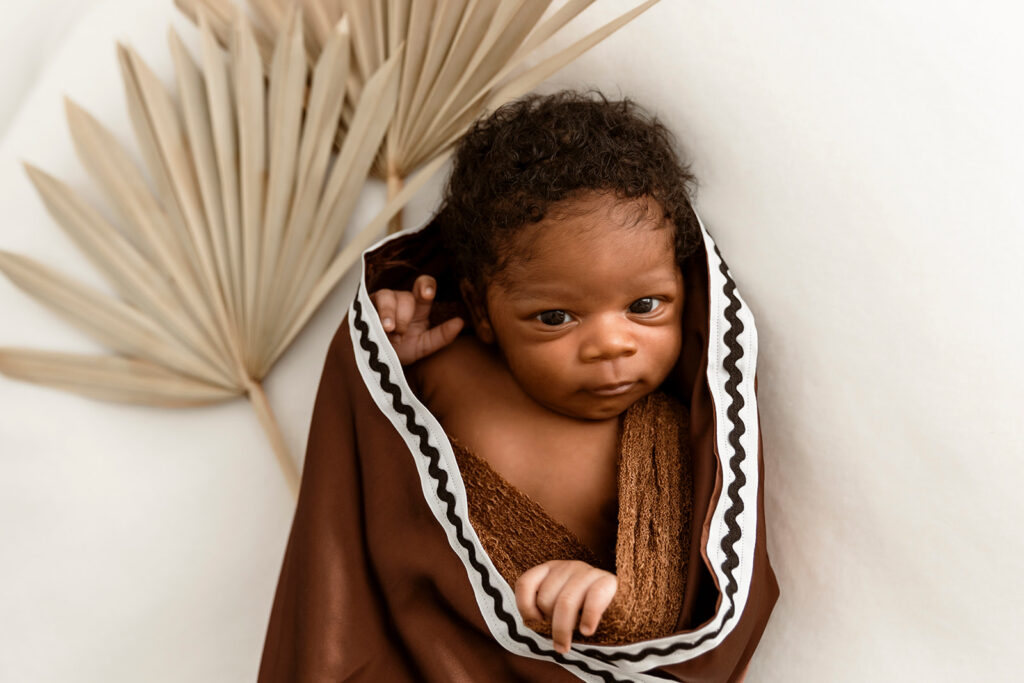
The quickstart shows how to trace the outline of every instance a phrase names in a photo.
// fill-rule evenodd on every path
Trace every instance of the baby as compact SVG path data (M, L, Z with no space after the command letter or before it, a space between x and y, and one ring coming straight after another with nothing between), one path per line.
M564 92L549 96L532 96L504 106L477 124L460 140L439 216L443 241L457 267L460 292L471 320L455 317L431 327L429 318L438 283L429 275L418 276L410 291L378 290L370 295L398 357L447 434L479 455L503 478L528 495L581 539L607 567L615 564L618 436L626 409L660 387L679 359L684 293L681 263L701 244L700 230L688 201L695 180L673 150L671 134L629 101ZM549 619L556 650L567 653L577 624L582 635L593 634L619 586L614 573L578 560L555 560L532 567L515 582L517 606L525 619ZM468 372L475 378L471 387L457 380Z

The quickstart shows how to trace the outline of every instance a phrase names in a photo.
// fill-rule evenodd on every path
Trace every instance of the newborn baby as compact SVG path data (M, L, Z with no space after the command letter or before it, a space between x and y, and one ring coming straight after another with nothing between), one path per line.
M454 441L465 445L572 531L608 566L615 566L618 438L625 410L661 385L679 358L684 291L680 252L697 240L688 221L681 228L673 218L689 208L682 190L689 178L676 159L659 124L649 122L624 103L548 100L529 100L477 126L461 144L441 213L449 215L446 239L461 266L459 282L474 334L460 334L466 321L457 316L431 328L428 315L438 286L431 275L419 275L410 291L378 290L370 295L397 355L421 390L421 398ZM515 585L517 604L525 619L550 619L555 648L566 653L578 621L581 634L592 634L616 592L617 580L613 573L577 560L557 560L538 565L521 575ZM458 379L468 373L475 379L469 387ZM547 149L528 139L530 135L548 143Z
M480 681L742 681L780 592L766 546L764 467L757 395L758 330L717 245L689 205L693 179L679 160L665 128L626 100L566 92L513 101L476 123L458 144L443 202L437 214L422 227L385 238L363 253L362 280L327 352L309 431L300 492L269 621L259 683L340 681L451 682Z

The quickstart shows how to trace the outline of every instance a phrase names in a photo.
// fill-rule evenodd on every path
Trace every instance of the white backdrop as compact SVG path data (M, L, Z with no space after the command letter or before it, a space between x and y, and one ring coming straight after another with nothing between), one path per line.
M591 86L633 97L661 116L678 135L701 182L697 205L757 320L760 341L759 396L766 457L769 549L783 592L750 669L748 681L1016 681L1024 551L1021 503L1024 321L1012 293L1024 287L1024 98L1020 85L1024 55L1017 35L1024 13L1011 3L838 0L712 3L664 0L543 87ZM245 401L188 410L159 410L104 403L0 378L0 681L245 681L254 679L294 504L257 422ZM0 38L0 249L27 254L109 292L104 282L45 211L19 162L29 161L102 203L73 152L61 99L67 95L132 144L114 42L128 42L169 83L173 73L166 38L168 22L193 46L196 31L167 0L3 0ZM351 273L272 372L266 388L296 459L301 457L324 352L354 290ZM96 352L101 349L0 277L0 345ZM629 3L602 0L573 25L575 37ZM407 210L407 226L428 218L437 198L440 178ZM382 188L369 187L355 219L361 225L382 202Z

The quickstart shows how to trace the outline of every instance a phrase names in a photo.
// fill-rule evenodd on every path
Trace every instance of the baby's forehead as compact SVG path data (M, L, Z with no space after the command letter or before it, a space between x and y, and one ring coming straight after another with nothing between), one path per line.
M617 291L672 289L682 276L670 239L667 244L639 247L629 250L619 248L598 253L581 250L571 255L562 254L555 249L546 252L536 251L532 258L513 260L498 272L492 280L506 297L527 298L553 296L576 296L581 293L612 290Z
M524 277L536 277L538 272L558 267L566 262L592 259L611 258L625 267L634 264L637 268L649 267L656 262L675 260L675 227L669 220L659 224L649 221L621 224L611 224L581 219L568 223L531 226L510 239L506 239L499 251L500 270L518 272Z
M550 282L568 289L601 288L606 281L633 288L635 282L644 282L647 272L665 279L674 278L677 267L675 256L675 224L667 218L657 202L643 198L621 198L609 193L591 194L555 203L538 222L525 224L506 233L496 246L497 262L489 279L512 294L535 289Z

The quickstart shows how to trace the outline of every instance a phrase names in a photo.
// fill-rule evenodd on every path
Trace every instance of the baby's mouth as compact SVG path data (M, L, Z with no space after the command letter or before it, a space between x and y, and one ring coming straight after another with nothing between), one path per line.
M637 381L628 381L619 383L603 385L590 389L590 392L600 396L614 396L623 394L628 392L636 385Z

